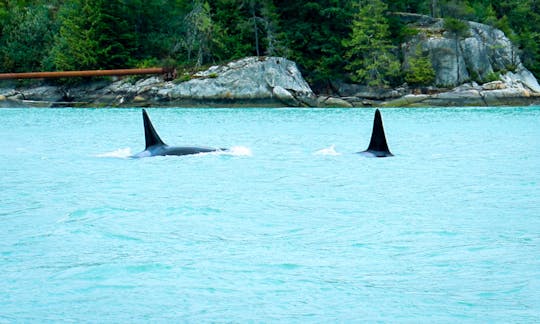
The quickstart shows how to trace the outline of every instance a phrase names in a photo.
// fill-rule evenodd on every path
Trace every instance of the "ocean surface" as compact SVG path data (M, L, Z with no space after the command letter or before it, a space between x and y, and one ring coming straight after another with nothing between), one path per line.
M147 109L162 140L171 145L195 145L232 148L226 153L132 159L128 157L144 149L141 109L0 109L0 323L59 322L91 323L252 322L301 323L403 322L540 323L540 107L506 108L381 109L392 158L366 158L355 153L368 147L375 110L369 109Z

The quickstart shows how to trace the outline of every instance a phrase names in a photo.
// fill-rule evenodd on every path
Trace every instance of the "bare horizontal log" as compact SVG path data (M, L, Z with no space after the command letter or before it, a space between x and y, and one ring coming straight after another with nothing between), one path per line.
M166 80L173 79L176 74L173 69L163 68L141 68L137 69L125 69L103 70L94 70L72 71L44 72L7 73L0 73L0 80L13 79L25 79L48 78L59 78L82 77L118 76L154 74L163 74Z

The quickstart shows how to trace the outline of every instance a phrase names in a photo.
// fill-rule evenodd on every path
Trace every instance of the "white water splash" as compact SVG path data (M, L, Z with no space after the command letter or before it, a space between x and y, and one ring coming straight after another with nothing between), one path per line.
M250 148L243 146L233 146L227 150L221 151L212 152L211 154L214 154L228 156L252 156L252 152Z
M199 156L210 155L237 156L252 156L252 152L250 148L242 146L234 146L227 150L204 153L194 154ZM133 154L130 148L121 148L114 151L98 154L94 156L104 158L129 158L133 156Z
M314 153L316 155L325 155L334 156L341 155L341 153L338 153L335 149L335 145L331 145L330 147L319 150Z
M131 149L129 148L121 148L114 151L104 153L96 155L96 157L109 158L128 158L132 156L133 155Z

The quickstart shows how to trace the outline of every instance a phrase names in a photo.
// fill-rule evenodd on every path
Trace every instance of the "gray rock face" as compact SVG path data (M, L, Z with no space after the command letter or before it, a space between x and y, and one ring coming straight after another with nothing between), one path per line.
M506 84L501 81L492 81L494 82L489 82L482 85L482 90L497 90L504 89L506 88Z
M520 68L517 72L508 72L501 76L501 80L508 86L512 88L520 88L525 87L536 93L540 93L540 86L537 80L531 72L524 68Z
M187 81L178 83L172 82L164 82L158 77L153 77L140 80L134 84L128 81L117 81L101 91L105 94L112 95L123 99L137 97L137 102L141 103L143 97L152 102L167 102L192 105L199 103L203 104L211 102L223 103L232 102L242 104L250 103L295 106L300 106L315 96L294 62L280 57L267 57L263 58L250 57L231 62L225 65L213 66L207 70L196 73Z
M525 86L520 81L508 88L509 83L500 81L494 81L480 85L473 83L469 83L458 86L450 91L427 95L407 95L395 100L387 101L381 105L385 106L418 107L475 106L492 106L515 105L538 105L540 101L540 93L533 92Z
M286 105L289 106L299 106L299 103L293 95L287 90L280 86L275 86L272 91L273 92L273 96L278 99Z
M444 38L430 38L424 43L432 58L432 63L436 73L436 79L435 83L439 86L453 86L464 82L470 79L470 77L466 67L464 58L459 44L456 44L455 40Z
M39 87L34 87L26 89L20 92L22 99L29 100L35 100L56 101L61 101L63 96L62 90L60 88L52 86L37 86Z
M190 80L183 82L165 82L158 76L149 77L135 81L131 78L126 78L113 82L96 82L77 86L69 89L51 86L38 86L21 89L17 91L13 89L3 89L0 95L16 100L29 101L43 101L52 105L63 101L67 101L84 105L112 106L185 105L190 106L219 105L238 105L301 106L311 106L316 105L317 99L294 62L280 57L250 57L231 62L225 65L215 66L190 76Z
M332 89L336 92L331 95L317 97L303 78L295 63L281 57L250 57L213 67L190 76L189 80L182 82L164 82L160 76L147 77L140 79L126 78L115 81L102 80L69 88L39 84L23 88L0 88L0 106L58 106L265 106L309 106L332 107L399 106L448 106L525 105L540 103L540 86L533 74L524 67L510 41L501 31L482 24L469 22L470 31L465 37L456 38L444 29L443 20L408 13L405 18L406 22L417 28L421 32L402 46L405 67L419 48L430 57L436 72L436 83L445 89L434 87L410 88L406 85L393 89L372 88L360 85L344 83L336 80L332 81ZM499 80L493 81L495 75L499 75Z
M169 82L162 82L158 79L148 79L130 86L119 84L109 87L112 92L119 93L144 95L159 101L212 101L221 102L225 101L248 102L273 102L277 104L298 106L305 102L304 98L314 97L312 90L302 76L295 63L284 58L274 57L261 58L249 57L225 65L213 66L207 70L195 74L191 80L179 83Z
M355 97L371 99L376 100L383 100L395 98L400 97L407 94L407 89L403 88L390 89L369 87L363 85L346 83L338 81L332 82L332 86L336 91L339 96L346 97Z
M467 22L469 29L468 35L464 37L456 37L444 28L444 22L441 18L432 20L426 27L424 18L424 25L418 29L420 33L402 46L406 66L418 47L429 54L436 73L436 84L440 86L451 87L470 81L486 82L496 72L519 71L525 69L521 62L516 49L502 31L483 24L472 22Z
M320 97L318 106L321 107L343 108L352 108L353 106L351 103L345 100L340 98L330 97Z

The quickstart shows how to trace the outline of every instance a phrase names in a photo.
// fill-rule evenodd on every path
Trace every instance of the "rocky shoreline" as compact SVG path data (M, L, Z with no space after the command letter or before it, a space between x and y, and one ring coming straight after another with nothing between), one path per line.
M103 79L74 86L55 86L45 82L16 86L16 82L0 82L0 107L321 107L415 107L540 105L540 86L533 74L523 66L517 50L503 32L490 26L468 21L469 30L468 35L458 39L445 29L443 20L415 14L400 14L400 19L417 33L401 45L404 70L419 50L429 57L435 73L434 87L413 87L406 84L394 89L371 88L364 86L333 81L327 94L315 94L303 77L295 62L281 57L248 57L222 65L213 66L203 71L181 74L175 81L164 81L162 77L126 77L122 79Z
M316 95L304 79L295 63L281 57L248 57L225 65L215 66L192 75L186 75L184 82L166 81L156 76L137 79L133 77L108 81L103 80L70 87L39 84L33 86L0 88L0 107L342 107L346 108L363 107L424 107L540 105L540 86L532 74L524 69L516 73L509 72L502 76L500 80L479 84L475 82L467 83L451 89L428 88L412 89L405 86L394 89L376 89L350 84L338 83L334 85L337 95Z
M404 87L388 90L374 89L370 90L363 87L347 85L338 88L346 88L341 92L347 95L340 97L327 97L331 105L338 105L342 107L367 107L371 106L390 107L438 107L461 106L519 106L540 105L540 87L532 74L527 69L518 73L509 72L502 76L500 80L479 84L475 82L466 83L451 89L444 89L431 87L411 89ZM354 87L358 88L355 94Z

